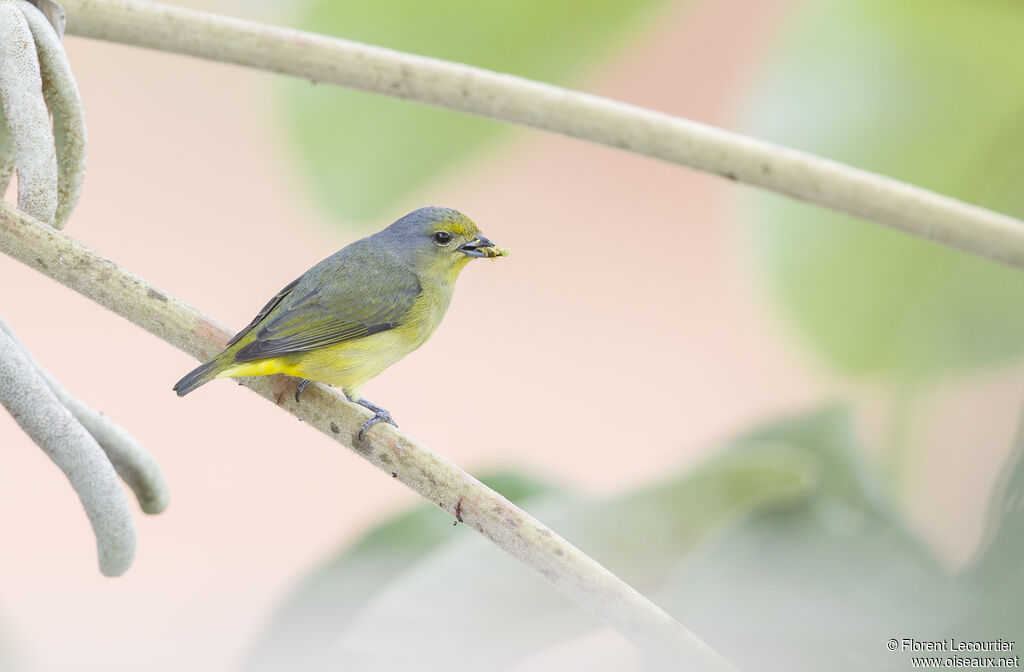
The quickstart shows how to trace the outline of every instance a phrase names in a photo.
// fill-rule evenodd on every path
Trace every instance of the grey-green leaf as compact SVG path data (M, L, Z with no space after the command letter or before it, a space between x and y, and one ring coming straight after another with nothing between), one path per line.
M966 618L960 631L951 633L962 638L971 635L986 639L1002 637L1012 641L1019 638L1024 629L1024 427L1007 466L1002 471L1002 479L994 491L987 515L987 528L976 556L960 577L961 584L984 595L984 600ZM1019 640L1017 646L1024 646Z
M748 130L763 138L827 156L1020 217L1024 214L1024 95L1016 74L1024 70L1024 51L1018 47L1024 31L1024 4L1012 2L964 2L957 0L863 0L859 2L804 3L780 57L765 69L762 91L751 103L752 117ZM993 364L1021 355L1024 345L1024 277L1022 273L840 215L776 197L758 195L754 209L756 250L771 286L799 333L832 365L844 371L912 382L936 374Z
M252 671L263 670L302 669L308 671L335 669L336 660L331 655L332 645L341 631L349 625L366 603L404 572L424 560L460 532L452 526L450 515L434 507L422 506L395 517L373 529L353 546L310 574L289 596L279 608L251 651L244 668ZM481 479L490 487L501 492L511 501L519 503L553 491L550 485L508 473L499 473Z
M398 559L374 556L369 563L355 560L366 555L365 543L345 552L295 596L262 641L251 669L267 669L269 661L302 657L304 669L336 669L343 663L365 670L418 669L496 669L600 624L533 573L477 535L428 518L423 512L405 518L401 531L415 541L390 550ZM586 503L556 490L531 498L524 507L642 592L655 590L678 561L710 535L728 526L748 511L764 506L790 506L812 487L818 474L817 459L797 455L787 444L763 440L742 456L721 458L666 483L601 503ZM359 587L336 590L330 585ZM429 546L416 540L430 538ZM444 535L440 544L434 535Z
M785 510L763 511L740 522L700 556L684 563L659 595L661 603L713 648L743 669L781 671L830 669L868 672L909 669L911 653L901 649L903 638L938 639L951 635L950 630L980 599L975 593L958 585L924 546L912 535L885 495L876 472L865 464L843 414L827 413L780 424L754 434L755 439L784 441L821 460L822 473L817 490L798 505ZM742 442L733 449L741 454L750 449ZM889 639L898 639L895 653L887 647Z

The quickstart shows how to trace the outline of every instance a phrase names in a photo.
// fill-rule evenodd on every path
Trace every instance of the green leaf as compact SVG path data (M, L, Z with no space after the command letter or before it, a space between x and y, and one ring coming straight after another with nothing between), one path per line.
M763 511L744 520L698 557L682 564L672 581L659 593L660 602L715 650L744 670L901 670L910 668L909 653L889 650L885 643L894 638L941 639L960 621L977 597L958 586L923 545L910 533L878 485L880 477L863 463L844 414L831 412L786 423L755 433L752 439L783 441L822 462L822 473L818 488L798 505L785 510ZM750 450L747 440L733 448L739 456Z
M320 572L317 579L288 601L289 607L264 637L249 669L270 669L276 661L301 659L303 669L336 669L344 663L364 669L491 669L514 662L551 644L601 625L535 574L469 529L454 533L449 523L428 521L420 511L415 518L403 517L414 539L426 534L432 542L401 544L390 550L401 558L400 562L377 556L371 562L354 562L354 557L365 556L364 541ZM678 561L707 537L753 509L765 506L791 506L810 487L818 473L816 460L795 456L788 445L762 440L745 455L719 459L667 483L604 502L588 504L557 490L530 498L525 508L639 590L654 590ZM316 631L315 639L295 637L297 631ZM357 592L327 589L331 585L358 587ZM389 565L387 571L376 571L378 563ZM437 544L435 535L443 535L446 541Z
M1017 216L1024 216L1024 89L1014 74L1024 70L1024 50L1017 48L1024 29L1024 4L1011 2L963 2L959 0L864 0L853 3L806 3L777 63L767 69L763 90L753 101L752 133L764 138L830 157ZM779 301L804 338L833 366L848 372L914 381L937 374L998 363L1019 356L1024 348L1024 310L1024 274L867 223L777 197L760 196L756 201L756 251Z
M1015 640L1024 622L1022 567L1024 446L1011 458L1010 475L993 498L989 542L965 574L953 578L907 528L876 469L865 463L844 409L829 409L768 426L728 444L705 464L667 482L601 502L585 502L563 492L514 478L496 486L507 494L526 496L525 507L626 581L656 601L742 670L909 670L914 652L903 650L902 639ZM307 669L501 669L596 628L600 625L524 567L466 528L451 528L446 515L424 507L385 524L320 571L293 596L260 643L248 669L279 669L281 662ZM889 651L888 640L897 638L899 651Z
M557 83L567 82L595 63L596 59L641 23L662 0L593 0L584 6L569 0L519 0L513 3L493 3L470 0L352 0L344 2L313 0L303 3L298 23L305 29ZM284 88L288 130L296 146L303 174L318 199L333 214L347 218L369 218L379 214L396 201L479 149L502 128L501 124L389 98L301 82L289 82Z

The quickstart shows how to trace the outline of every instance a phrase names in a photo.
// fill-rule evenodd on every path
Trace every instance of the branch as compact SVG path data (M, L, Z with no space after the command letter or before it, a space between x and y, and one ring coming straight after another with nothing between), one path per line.
M13 139L4 117L2 105L0 105L0 199L6 191L14 172L15 168L13 152Z
M54 31L58 40L62 38L64 34L66 26L66 15L63 9L57 0L23 0L34 5L43 15Z
M17 0L0 0L0 96L13 148L13 156L18 176L18 202L21 209L44 222L53 224L57 205L58 177L53 132L50 126L49 114L42 93L43 85L35 43L27 21Z
M104 453L116 472L132 490L143 511L148 514L157 514L165 509L169 501L169 492L162 471L153 456L140 445L128 432L105 416L66 391L54 377L39 364L5 321L0 317L0 331L22 350L22 355L29 361L57 399L92 437ZM119 494L120 488L115 482L111 492Z
M825 159L655 111L509 75L340 39L138 0L64 0L69 33L231 63L410 100L559 133L657 158L736 180L856 216L973 254L1024 269L1024 222L914 186Z
M85 172L86 129L80 95L57 30L43 11L25 0L21 0L21 8L29 27L37 49L42 80L42 92L48 109L53 116L53 132L55 140L57 165L57 201L55 225L59 230L66 224L79 199ZM43 6L52 14L61 10L58 5L48 3ZM61 19L58 13L53 20L59 23Z
M545 526L465 472L394 427L382 424L374 428L369 441L357 441L358 430L369 415L364 408L348 402L331 388L314 383L303 394L301 403L294 402L295 379L279 376L240 379L241 383L355 452L474 529L551 582L556 588L645 650L676 665L688 662L702 670L729 670L730 665L653 603ZM158 337L203 361L222 351L231 332L193 308L60 233L37 222L7 204L0 202L0 250L115 312Z
M119 576L129 568L135 553L136 539L134 524L115 472L104 452L93 438L56 396L31 360L16 341L0 329L0 402L28 435L66 475L86 511L97 540L100 569L106 576Z

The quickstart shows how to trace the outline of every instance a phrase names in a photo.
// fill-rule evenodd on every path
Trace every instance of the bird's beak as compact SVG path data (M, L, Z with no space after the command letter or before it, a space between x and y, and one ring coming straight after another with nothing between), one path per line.
M490 258L502 256L506 256L508 251L498 247L491 241L481 234L471 241L457 248L467 256L472 257Z

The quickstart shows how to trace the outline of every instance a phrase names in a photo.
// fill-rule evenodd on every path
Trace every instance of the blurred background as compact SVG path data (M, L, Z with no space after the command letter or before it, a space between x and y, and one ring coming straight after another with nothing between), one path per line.
M89 172L67 234L233 328L242 327L277 290L321 258L424 204L458 207L513 256L467 269L446 320L429 344L367 385L366 396L391 410L404 430L511 497L674 614L709 644L746 669L908 669L908 654L885 650L888 638L1011 638L1023 626L1022 515L1016 444L1024 382L1024 275L886 230L682 168L572 139L220 64L67 36L89 123ZM339 669L474 668L498 663L518 669L633 669L642 662L633 648L491 547L350 452L226 380L179 400L169 388L195 361L27 267L0 259L3 316L37 357L70 391L119 422L156 455L169 480L173 503L158 517L137 516L139 547L133 569L117 580L99 575L91 529L68 482L6 414L0 414L0 524L5 536L0 585L0 658L12 670ZM1024 6L1006 1L632 0L482 2L196 0L176 4L346 37L562 84L803 149L1016 215L1024 216L1024 92L1012 76L1023 67ZM456 364L483 356L489 365L477 374Z

